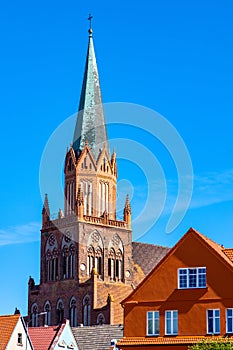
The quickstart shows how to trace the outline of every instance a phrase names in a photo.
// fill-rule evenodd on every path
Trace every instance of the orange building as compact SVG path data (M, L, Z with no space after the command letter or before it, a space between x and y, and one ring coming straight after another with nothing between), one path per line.
M233 249L226 249L191 228L139 285L122 303L124 310L124 336L118 343L118 349L151 349L154 345L158 349L168 347L178 349L187 349L191 345L206 338L225 336L231 336L233 332Z

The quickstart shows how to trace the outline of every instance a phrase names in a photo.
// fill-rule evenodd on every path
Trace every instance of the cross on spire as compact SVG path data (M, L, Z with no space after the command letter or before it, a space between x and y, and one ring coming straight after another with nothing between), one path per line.
M89 30L92 30L92 21L93 17L89 12L89 17L88 18L90 25Z

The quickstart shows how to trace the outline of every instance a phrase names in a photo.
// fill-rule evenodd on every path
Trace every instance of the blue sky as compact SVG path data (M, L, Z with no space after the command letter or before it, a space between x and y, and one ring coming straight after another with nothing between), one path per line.
M43 150L51 134L64 120L77 111L87 46L88 12L93 12L94 41L104 102L124 102L138 104L159 112L174 126L183 139L192 160L194 175L194 191L190 207L181 223L172 234L165 234L165 228L177 195L177 175L173 160L163 146L148 135L121 126L111 127L109 131L111 138L123 137L133 139L150 150L158 160L164 172L167 183L167 192L164 210L156 225L148 233L141 232L141 241L171 246L192 226L216 241L232 248L233 206L233 166L232 162L233 146L232 136L233 126L233 26L232 22L233 4L231 0L218 1L212 0L146 0L142 3L130 0L111 2L105 0L80 2L42 1L38 3L23 0L19 2L8 1L1 5L0 17L1 79L1 102L0 106L1 122L1 188L0 259L2 287L0 291L0 314L12 313L16 305L24 315L27 310L27 285L29 274L39 283L39 241L42 204L39 185L39 168ZM118 168L122 192L127 191L132 194L133 215L138 215L146 198L147 185L146 177L136 164L120 158ZM154 211L149 207L143 220L149 220ZM54 160L58 157L55 149Z

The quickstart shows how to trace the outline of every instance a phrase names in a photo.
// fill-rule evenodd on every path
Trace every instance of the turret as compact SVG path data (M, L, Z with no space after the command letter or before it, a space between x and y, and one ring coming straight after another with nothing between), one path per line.
M84 212L84 204L83 191L82 193L81 188L79 185L78 189L76 205L76 207L78 219L83 220Z
M130 202L128 194L126 197L126 201L124 211L124 220L126 223L128 228L131 228L131 209Z
M48 199L48 195L46 194L45 193L44 206L43 204L42 215L42 226L43 226L50 221L50 212Z

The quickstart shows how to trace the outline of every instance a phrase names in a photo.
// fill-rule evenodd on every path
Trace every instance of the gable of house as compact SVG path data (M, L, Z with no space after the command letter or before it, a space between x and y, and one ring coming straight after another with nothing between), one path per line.
M157 335L163 336L168 335L167 326L168 317L170 317L170 325L176 317L177 329L171 334L180 336L187 335L191 336L204 335L209 332L207 322L207 310L217 310L216 314L219 319L219 333L226 334L226 309L233 310L233 298L232 294L233 284L233 272L232 251L217 244L193 229L190 229L141 283L122 303L124 308L124 318L125 330L124 335L127 337L145 337L147 334L148 313L151 312L149 317L157 317L160 325L160 329Z
M0 350L5 350L8 343L10 339L14 329L20 317L20 315L3 315L5 316L0 316L0 335L1 333L0 342Z
M188 267L207 267L207 285L208 289L203 297L207 298L214 297L223 297L227 298L232 296L233 282L233 263L229 256L229 250L219 245L193 229L190 229L176 245L168 253L129 296L122 302L123 305L135 301L142 301L167 300L179 296L173 294L178 288L178 269Z

